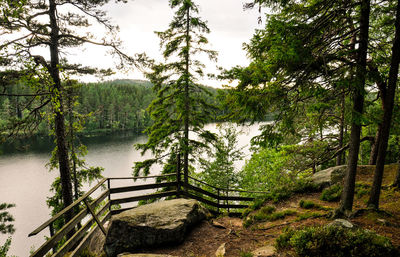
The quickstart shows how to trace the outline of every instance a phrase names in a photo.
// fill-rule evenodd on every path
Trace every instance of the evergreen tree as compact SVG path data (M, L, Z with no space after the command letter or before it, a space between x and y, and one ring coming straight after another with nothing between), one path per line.
M203 129L203 125L210 120L212 108L200 95L207 91L197 83L197 79L203 75L202 69L204 65L194 58L198 54L206 54L211 59L215 59L216 53L203 47L209 42L203 34L210 33L207 24L198 17L199 7L191 0L170 0L170 7L177 10L167 31L157 33L161 40L161 45L166 63L151 65L152 71L146 75L154 85L154 89L157 94L156 98L148 108L155 123L145 131L149 134L148 143L137 146L145 152L149 150L153 153L154 158L135 164L134 174L137 175L143 168L144 174L148 174L151 164L158 163L169 164L173 163L175 168L180 169L182 160L185 182L188 183L189 166L193 156L207 146L207 142L214 138L213 134ZM191 132L196 133L196 138L192 136ZM172 154L175 158L171 159Z
M71 169L69 159L69 153L67 148L64 105L65 93L62 82L62 76L69 73L76 74L90 74L99 70L69 63L65 59L61 59L60 52L71 47L75 47L88 43L109 47L122 58L133 61L119 50L119 42L115 39L114 34L117 28L111 25L104 11L99 10L98 7L108 2L107 0L100 1L96 0L77 1L69 0L65 1L53 0L40 1L32 0L17 1L1 0L1 14L0 25L8 36L3 39L0 45L2 65L22 72L30 86L38 93L45 89L45 94L36 94L36 98L42 95L43 101L32 113L37 113L45 106L50 103L53 117L57 149L57 157L60 176L63 204L64 208L73 202L73 196L71 178ZM112 34L111 38L104 38L98 42L90 32L82 32L79 28L90 26L89 19L93 19L105 27ZM36 48L45 47L49 50L50 59L47 61L43 56L35 55ZM70 220L74 214L72 210L65 213L65 220Z

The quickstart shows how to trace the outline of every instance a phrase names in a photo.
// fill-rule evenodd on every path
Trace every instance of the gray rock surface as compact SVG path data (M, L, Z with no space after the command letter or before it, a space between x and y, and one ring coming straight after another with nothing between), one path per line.
M345 175L347 165L343 165L341 166L337 166L326 169L313 174L312 178L312 182L320 188L324 188L335 184L342 181Z
M328 224L328 226L340 227L345 228L352 229L357 227L354 224L347 220L343 219L335 219L334 221Z
M104 249L108 256L115 256L120 253L129 252L138 252L140 249L169 244L176 244L183 241L188 228L206 218L206 210L200 206L198 202L194 200L182 199L173 199L175 200L162 201L142 206L123 212L112 217L110 227L107 233Z

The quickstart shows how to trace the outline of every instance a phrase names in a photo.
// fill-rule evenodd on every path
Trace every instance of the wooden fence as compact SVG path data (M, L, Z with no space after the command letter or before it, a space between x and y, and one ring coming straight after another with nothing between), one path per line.
M181 176L175 173L156 176L138 177L105 178L78 199L29 234L29 236L35 236L47 228L50 230L50 236L43 245L32 254L31 257L46 256L63 256L68 252L73 256L78 256L87 246L93 234L99 229L105 234L106 232L104 225L113 215L129 209L134 208L134 206L130 206L121 208L114 208L118 206L140 201L160 199L164 199L168 197L185 197L195 199L205 204L211 210L215 212L220 212L222 208L228 211L246 208L250 202L255 199L250 196L241 196L241 194L263 194L263 192L254 192L238 190L228 190L215 187L189 176L187 179L188 183L181 182ZM81 209L71 220L55 233L53 225L57 220L62 219L67 211ZM112 184L117 181L129 182L135 185L114 187ZM147 179L167 181L158 183L154 181L150 183L144 183ZM146 190L153 190L155 189L162 189L155 192L142 192ZM144 181L138 185L137 180ZM68 241L66 238L68 234Z

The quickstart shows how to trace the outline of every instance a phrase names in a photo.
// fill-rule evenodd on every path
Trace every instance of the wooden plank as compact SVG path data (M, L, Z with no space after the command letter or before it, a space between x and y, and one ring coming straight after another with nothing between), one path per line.
M89 242L89 241L98 228L99 230L98 226L95 226L82 240L79 244L70 255L70 257L73 257L80 256L81 253L87 246ZM103 226L111 217L111 213L109 211L106 216L101 220Z
M51 256L54 257L61 257L66 255L69 250L77 244L82 237L84 237L87 232L91 227L94 222L95 221L93 217L89 220L89 221L78 230L62 247L56 253ZM96 215L99 216L103 215L108 209L110 204L110 202L106 202L108 203L100 209L97 213ZM108 220L103 220L104 222Z
M255 198L249 197L233 196L220 196L219 199L220 200L238 201L254 201Z
M129 180L127 179L134 180L140 179L157 178L168 177L172 176L176 176L176 173L172 173L168 174L158 175L149 176L145 176L129 177L112 177L107 179L114 180Z
M210 185L202 181L190 176L188 176L189 178L193 180L209 187L213 188L217 190L220 189L220 188Z
M126 203L138 201L143 200L147 200L152 199L159 198L176 195L176 190L172 190L174 191L169 191L160 193L156 193L152 194L138 196L125 198L117 199L112 199L111 202L112 205Z
M143 190L159 188L167 187L176 186L176 182L164 182L162 183L157 183L141 185L133 186L121 187L113 188L110 190L110 194L113 194L127 192Z
M91 189L86 193L75 201L70 205L65 208L50 219L45 222L32 232L28 235L28 237L33 236L37 234L47 227L52 223L63 215L70 210L80 203L82 200L86 198L90 195L102 185L107 179L108 178L104 178L94 187Z
M54 236L50 238L36 251L30 256L34 257L39 256L43 256L51 249L70 231L84 218L87 214L88 213L86 209L83 209L58 231L57 232ZM109 192L107 189L103 194L98 197L91 205L96 206L108 196Z
M183 184L183 186L188 188L192 190L209 196L217 200L219 198L218 195L215 194L195 186L188 184Z
M105 229L102 225L95 212L91 206L87 201L85 198L84 201L85 204L92 216L95 220L97 224L100 228L102 231L104 235L106 235L106 231Z
M189 193L184 191L185 192L182 192L184 195L188 197L199 201L209 205L212 206L219 208L217 207L219 207L218 203L213 202L209 200L203 198Z

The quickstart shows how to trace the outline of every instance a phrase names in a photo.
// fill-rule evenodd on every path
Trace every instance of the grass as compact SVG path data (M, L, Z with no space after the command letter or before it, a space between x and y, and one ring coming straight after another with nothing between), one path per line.
M324 217L326 214L318 212L307 212L300 214L296 219L296 221L299 221L307 219L312 218Z
M304 209L315 209L322 210L326 211L331 209L332 208L325 207L319 204L312 201L308 200L301 199L299 203L299 206Z
M248 216L245 220L243 224L244 227L248 227L256 222L263 222L268 221L270 222L286 218L284 217L291 216L297 214L297 212L293 210L290 210L290 209L277 212L275 211L275 207L271 206L265 206L252 215Z

